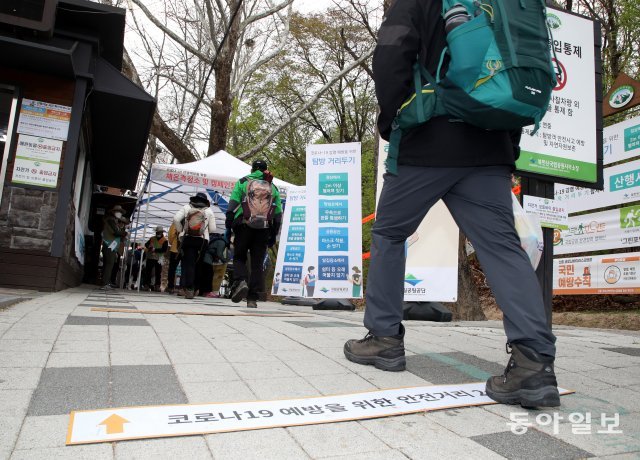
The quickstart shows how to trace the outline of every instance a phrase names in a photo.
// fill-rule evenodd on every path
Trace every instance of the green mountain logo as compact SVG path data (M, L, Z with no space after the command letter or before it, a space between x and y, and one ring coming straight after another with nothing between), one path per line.
M415 275L409 274L405 277L405 283L407 283L414 287L423 282L424 280L419 279L414 276Z

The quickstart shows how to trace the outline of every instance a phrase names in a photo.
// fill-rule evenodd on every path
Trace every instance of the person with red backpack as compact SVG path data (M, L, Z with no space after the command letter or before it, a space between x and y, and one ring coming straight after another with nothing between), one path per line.
M229 243L232 231L234 235L234 255L233 262L235 283L232 289L231 299L235 304L246 298L248 308L257 308L257 300L265 293L264 280L264 269L263 262L265 258L267 249L275 244L282 220L282 205L279 191L273 183L273 176L268 170L267 163L263 160L255 160L252 165L251 174L242 178L236 183L230 198L225 223L226 230L225 239ZM251 257L251 271L249 276L247 265L248 253Z
M178 211L174 217L173 223L182 240L181 246L182 260L182 267L181 284L185 291L185 298L190 299L194 298L194 290L196 274L196 264L200 256L203 249L207 247L210 233L215 233L216 229L215 218L213 212L210 208L210 202L205 193L198 192L195 196L191 197L188 204Z

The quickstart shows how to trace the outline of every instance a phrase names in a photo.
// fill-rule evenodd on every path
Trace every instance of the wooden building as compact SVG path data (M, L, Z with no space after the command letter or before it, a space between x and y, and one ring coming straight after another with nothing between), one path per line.
M125 23L125 10L83 0L1 0L0 5L0 212L0 286L55 291L80 284L87 273L95 273L97 264L96 251L89 250L93 241L99 244L102 214L112 205L135 201L126 191L134 188L146 146L155 104L153 98L121 74Z

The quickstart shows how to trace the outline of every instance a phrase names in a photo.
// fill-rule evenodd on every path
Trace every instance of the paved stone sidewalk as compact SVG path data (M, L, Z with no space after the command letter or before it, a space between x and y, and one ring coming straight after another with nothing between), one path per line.
M225 300L197 299L191 301L162 294L113 291L106 293L84 287L40 297L11 306L0 313L0 459L151 459L155 458L228 459L342 458L347 459L466 458L481 459L514 458L538 459L595 457L617 459L640 458L640 334L563 327L557 329L559 352L556 367L560 385L578 392L562 398L563 406L556 412L526 411L516 406L494 405L355 422L254 431L64 447L70 411L141 405L246 401L340 394L379 389L479 381L502 371L507 359L504 349L505 338L499 322L436 324L407 321L408 372L387 373L346 361L341 351L344 340L364 336L361 312L312 312L310 308L261 303L258 310L246 310ZM310 317L220 317L142 314L136 310L180 310L218 312L305 312ZM512 433L509 424L511 414L525 414L533 425L523 436ZM608 418L618 414L621 434L600 434L602 413ZM577 434L569 414L591 415L591 423L581 428L592 434ZM132 313L91 312L92 306L126 309ZM535 424L536 418L545 423L555 415L560 418L558 426Z

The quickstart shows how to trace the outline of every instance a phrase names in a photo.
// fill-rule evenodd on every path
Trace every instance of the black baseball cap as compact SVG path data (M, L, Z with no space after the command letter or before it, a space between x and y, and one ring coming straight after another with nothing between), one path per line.
M252 171L260 170L261 171L266 171L268 168L267 162L262 159L258 159L253 161L252 166Z

